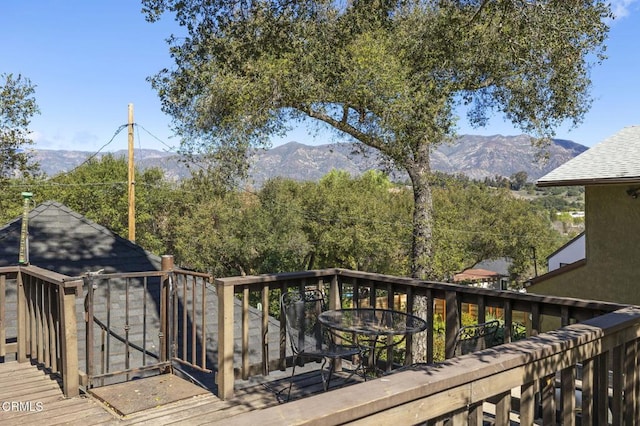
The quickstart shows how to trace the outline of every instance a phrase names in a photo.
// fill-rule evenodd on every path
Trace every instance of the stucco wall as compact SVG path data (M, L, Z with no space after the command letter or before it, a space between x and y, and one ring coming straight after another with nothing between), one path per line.
M627 194L627 189L636 188L640 185L616 185L588 185L585 190L586 265L539 282L529 287L526 291L533 293L635 304L640 304L640 198L634 199Z

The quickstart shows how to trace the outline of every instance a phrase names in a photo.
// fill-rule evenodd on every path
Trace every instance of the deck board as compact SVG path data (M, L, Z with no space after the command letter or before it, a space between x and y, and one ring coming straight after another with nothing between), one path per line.
M31 426L74 424L83 425L102 422L117 424L117 420L94 400L85 397L65 398L57 377L48 373L29 363L11 362L0 363L0 400L3 404L0 408L0 424L9 425ZM12 402L21 403L19 407L6 406Z
M41 411L0 411L0 424L25 426L60 425L83 425L122 426L167 424L184 425L208 424L247 412L281 404L289 387L291 370L275 372L261 381L239 383L233 398L223 401L211 392L201 388L185 387L187 393L181 393L183 383L174 380L167 375L141 379L124 384L107 386L92 390L94 394L100 394L106 405L93 395L83 395L72 398L65 398L62 392L59 378L29 363L10 362L0 363L0 401L17 401L43 404ZM293 380L291 395L292 400L323 392L321 377L312 364L310 369L300 368ZM114 394L120 402L137 395L145 395L153 400L124 415L113 409L114 399L109 400ZM167 395L173 392L182 395L177 401L168 400L159 401L157 389L149 384L163 385ZM339 372L331 384L332 388L342 387L347 374ZM361 378L353 376L346 385L361 382Z
M165 374L92 389L89 392L95 397L107 404L117 413L124 416L165 405L177 401L208 393L207 390L171 374Z

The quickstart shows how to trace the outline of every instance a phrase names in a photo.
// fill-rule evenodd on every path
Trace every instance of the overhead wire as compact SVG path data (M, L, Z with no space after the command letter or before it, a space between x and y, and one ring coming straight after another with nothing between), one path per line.
M348 223L349 226L360 225L370 226L375 225L387 226L394 225L399 225L408 229L414 225L409 221L386 221L374 220L370 217L366 217L354 215L343 216L342 218L326 215L311 214L303 209L299 209L292 206L288 203L281 203L281 206L285 206L290 209L296 208L296 213L300 214L306 219L326 223ZM118 127L111 138L102 146L81 163L69 171L54 176L49 178L44 181L35 183L38 186L48 186L75 187L128 185L128 182L103 182L63 183L53 182L52 179L71 174L78 169L83 166L96 157L107 147L112 143L115 137L125 128L130 124L123 124ZM444 228L440 232L449 233L471 234L482 235L490 235L505 238L515 237L519 238L525 236L517 234L501 234L487 231ZM143 130L150 136L162 144L169 150L174 151L175 147L170 146L143 126L134 122L138 135L139 149L142 149L140 143L141 141L139 129ZM250 190L240 183L234 183L233 188L238 191L241 191L253 196L258 197L260 192ZM147 183L137 182L137 186L144 186L157 189L162 189L164 185L154 185ZM187 193L196 194L197 192L174 186L171 190ZM33 187L34 183L28 184L16 184L15 187ZM197 207L197 203L192 203L192 207Z
M86 164L102 152L102 150L112 143L115 138L122 130L129 125L125 124L118 127L115 132L111 139L90 156L86 158L83 162L67 172L62 173L49 178L52 179L60 177L72 173L79 168Z
M175 151L176 147L172 146L169 145L162 140L160 138L153 134L143 126L139 124L136 123L136 127L141 129L143 130L153 138L159 142L167 148L171 152Z

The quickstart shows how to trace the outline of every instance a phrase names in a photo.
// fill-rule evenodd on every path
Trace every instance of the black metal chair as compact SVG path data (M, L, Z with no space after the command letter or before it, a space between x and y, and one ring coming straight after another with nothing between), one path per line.
M456 336L456 343L454 355L457 356L485 349L496 345L496 334L500 325L499 320L492 320L487 322L461 327Z
M335 360L351 358L352 362L357 356L357 364L347 379L351 378L358 370L364 370L361 363L362 358L360 349L354 345L337 344L333 335L318 322L318 317L325 308L325 301L322 293L317 290L309 290L302 292L288 292L283 294L281 298L281 308L285 315L287 334L293 355L293 368L287 398L287 402L290 397L296 366L299 360L303 358L322 362L320 370L324 391L328 390L335 366ZM327 361L329 366L326 376L324 372Z

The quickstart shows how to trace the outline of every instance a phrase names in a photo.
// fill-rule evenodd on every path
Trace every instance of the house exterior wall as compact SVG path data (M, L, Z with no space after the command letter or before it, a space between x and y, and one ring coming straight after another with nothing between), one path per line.
M585 246L586 260L584 266L548 278L531 285L526 291L532 293L636 304L640 304L640 198L634 199L626 191L639 185L619 184L585 186L585 204L586 212L585 225L587 237Z

